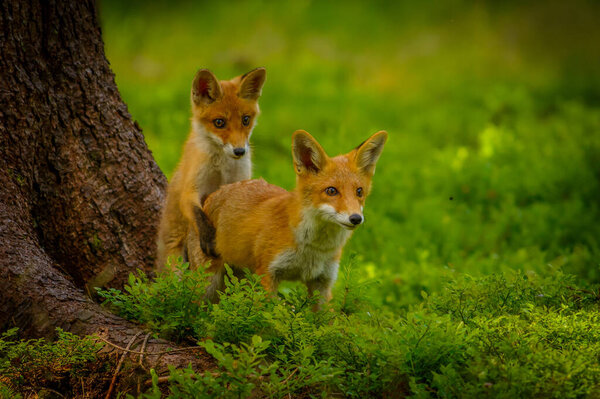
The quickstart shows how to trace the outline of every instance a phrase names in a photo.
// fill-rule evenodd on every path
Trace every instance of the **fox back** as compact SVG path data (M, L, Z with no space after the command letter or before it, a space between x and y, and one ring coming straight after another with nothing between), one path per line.
M192 114L190 134L184 146L181 160L168 187L167 198L162 214L159 228L157 266L161 268L165 266L168 257L187 257L187 251L184 245L189 232L193 231L192 237L199 241L193 244L199 246L208 241L206 226L202 225L201 205L205 198L222 185L251 178L251 164L249 140L259 112L258 102L265 79L265 68L258 68L246 74L227 81L220 81L207 69L198 70L192 84L191 95Z
M282 280L302 281L307 285L310 293L317 289L321 294L322 299L329 299L331 288L337 277L337 270L343 247L355 228L364 222L363 209L370 190L375 166L387 138L387 132L378 132L349 153L330 158L314 138L304 131L296 131L293 136L292 149L297 180L296 189L290 192L261 180L250 180L224 186L209 196L204 206L205 213L216 229L216 249L221 258L212 260L211 269L216 272L215 285L221 284L223 262L239 268L245 267L263 276L263 284L267 290L275 291Z

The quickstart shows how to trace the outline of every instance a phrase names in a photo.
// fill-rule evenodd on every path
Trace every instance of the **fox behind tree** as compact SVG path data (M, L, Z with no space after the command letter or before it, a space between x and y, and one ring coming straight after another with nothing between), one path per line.
M194 78L191 91L192 116L191 121L191 131L183 149L182 157L168 188L167 197L161 217L158 236L157 268L164 268L169 258L186 257L185 240L190 230L199 241L199 245L212 242L212 239L204 239L210 226L204 226L201 205L207 196L224 184L249 179L251 175L251 162L249 141L259 113L258 98L260 97L266 74L265 68L258 68L246 74L227 81L219 81L212 72L206 69L199 70Z

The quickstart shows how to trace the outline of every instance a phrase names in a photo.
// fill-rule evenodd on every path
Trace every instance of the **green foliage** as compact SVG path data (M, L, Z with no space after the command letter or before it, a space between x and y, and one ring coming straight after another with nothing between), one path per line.
M259 395L270 397L336 395L347 397L369 397L414 395L418 397L578 397L598 394L600 386L600 333L596 327L600 321L598 292L575 286L573 277L559 272L543 277L534 273L509 272L481 277L465 275L449 280L438 293L422 293L423 302L401 315L358 299L365 285L352 283L352 268L344 268L340 277L347 298L354 298L355 310L349 313L343 297L317 311L311 310L317 300L300 287L291 287L275 297L264 292L258 277L248 274L246 279L239 279L229 271L226 287L218 305L199 305L199 316L177 326L176 336L197 340L217 361L219 368L198 374L191 369L179 370L171 369L169 383L170 397L249 397ZM122 303L134 303L135 294L152 292L169 277L165 274L156 282L138 280L137 289L121 295ZM190 288L182 278L174 278L171 287L181 293ZM150 308L145 314L149 320L160 320L162 308ZM158 397L158 381L145 397ZM160 332L159 324L151 323L151 327Z
M22 399L22 395L21 395L13 390L4 383L4 382L0 381L0 398L3 399Z
M306 387L314 387L336 375L339 371L325 362L314 364L309 349L295 355L296 363L275 361L271 362L266 362L266 353L270 345L270 341L263 341L261 337L256 335L251 338L251 344L242 343L240 347L228 344L219 344L212 341L206 341L201 345L218 361L220 368L219 372L206 371L200 376L190 369L180 370L171 369L170 380L170 393L169 398L212 398L216 397L225 398L234 398L249 397L254 393L259 392L267 397L282 398L293 392L297 392Z
M377 282L371 279L361 279L357 264L357 258L356 254L351 254L348 261L340 265L341 271L339 280L337 284L336 297L335 303L337 309L344 314L349 315L356 313L364 309L365 305L369 304L369 289L373 287Z
M178 341L189 335L196 329L203 330L202 320L206 318L206 306L202 300L210 281L203 269L190 270L188 263L180 263L175 266L175 272L160 272L153 281L143 271L138 271L137 275L131 273L127 283L124 288L125 292L115 289L104 290L97 287L97 294L104 299L104 303L113 307L116 312L128 319L138 321L147 325L161 337Z
M468 276L449 282L442 292L428 298L427 308L439 318L449 318L446 324L452 324L461 330L464 361L445 362L432 371L431 377L421 381L415 378L410 387L417 396L429 397L433 391L444 397L479 397L487 395L494 397L577 397L598 395L600 384L600 366L598 359L600 340L595 326L600 316L598 310L597 297L592 291L576 289L568 282L573 278L559 274L544 278L531 274L512 273L475 279Z
M55 342L50 342L44 339L22 340L17 340L17 328L6 331L0 335L0 397L7 398L20 397L20 393L29 392L37 392L43 387L57 390L68 389L70 380L76 379L89 375L95 368L96 354L103 345L86 338L82 338L57 328L56 332L57 336Z
M497 274L475 279L468 275L463 275L454 280L438 293L429 298L429 307L439 313L446 313L468 325L472 322L472 318L484 316L492 318L505 314L513 315L522 313L523 307L542 306L554 308L559 306L578 307L583 305L581 301L590 302L592 298L582 298L572 299L573 291L569 288L569 284L573 284L573 276L566 276L560 271L543 278L533 273L525 274L518 272L511 272L501 275Z
M220 363L221 371L215 375L208 370L202 375L197 375L190 369L179 371L171 369L171 398L186 398L190 397L205 398L221 397L226 398L233 398L248 397L263 377L272 373L278 367L276 363L265 365L261 364L264 358L263 352L269 345L269 341L264 341L258 336L253 336L251 344L243 344L239 347L227 344L221 345L208 340L201 345ZM236 353L234 357L229 352Z
M237 344L248 341L254 335L270 329L271 324L265 311L273 307L272 299L264 290L260 289L260 278L248 272L245 279L238 279L229 268L225 282L225 289L220 301L217 305L212 306L207 322L207 334L217 342Z

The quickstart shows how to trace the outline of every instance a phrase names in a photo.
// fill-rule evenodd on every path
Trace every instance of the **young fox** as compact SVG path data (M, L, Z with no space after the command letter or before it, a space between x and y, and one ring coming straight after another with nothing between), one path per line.
M386 131L379 131L349 153L330 158L315 139L307 132L299 130L294 133L292 149L295 170L297 175L297 185L294 191L290 192L261 180L251 180L225 185L208 197L204 205L204 211L216 230L216 249L221 257L212 260L209 270L215 272L212 285L207 293L207 299L216 301L216 291L222 289L223 263L234 265L238 268L247 268L263 276L262 283L268 291L275 291L282 280L303 281L311 294L318 289L322 300L330 300L331 289L337 277L338 265L343 247L355 228L363 222L363 207L370 190L376 163L382 151L387 138ZM196 247L192 256L203 257ZM202 263L209 259L203 258L197 262Z
M169 185L166 202L163 209L158 235L157 268L164 268L169 257L186 257L185 241L189 233L207 253L215 255L210 243L214 242L212 226L207 223L201 205L207 196L222 185L251 178L251 165L249 141L259 110L258 103L266 73L264 68L259 68L228 81L218 81L214 74L206 69L199 70L194 78L191 91L191 103L192 107L191 132L184 146L182 158Z

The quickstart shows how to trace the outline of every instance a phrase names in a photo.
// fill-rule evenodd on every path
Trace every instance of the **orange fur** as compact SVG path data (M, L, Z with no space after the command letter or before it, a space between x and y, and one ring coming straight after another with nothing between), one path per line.
M239 268L247 268L264 277L262 281L266 289L274 291L281 280L299 280L308 285L310 291L319 290L323 299L329 300L331 287L337 277L337 269L343 246L355 227L362 222L362 210L370 188L375 165L387 138L387 132L378 132L354 150L344 155L329 158L314 138L304 131L296 131L293 136L293 151L297 182L296 188L291 192L270 184L261 179L244 181L223 186L208 197L204 205L204 211L216 228L216 248L221 258L212 260L211 270L221 279L224 262ZM216 300L214 291L208 295L211 300ZM331 187L336 188L336 194L332 195ZM356 224L349 221L353 216ZM212 284L221 285L220 280ZM360 187L362 195L357 194Z
M186 255L184 245L189 232L197 240L201 239L198 234L198 227L195 222L194 213L207 196L222 185L250 178L251 170L249 139L259 112L258 101L265 78L265 69L259 68L228 81L218 81L212 73L205 69L198 71L192 85L191 95L192 113L192 129L184 146L181 160L168 187L167 198L162 213L158 236L157 268L164 268L169 257L178 257ZM234 153L235 149L244 149L244 153L240 156ZM224 121L224 126L217 126L217 120ZM193 242L194 246L199 248L199 242Z

